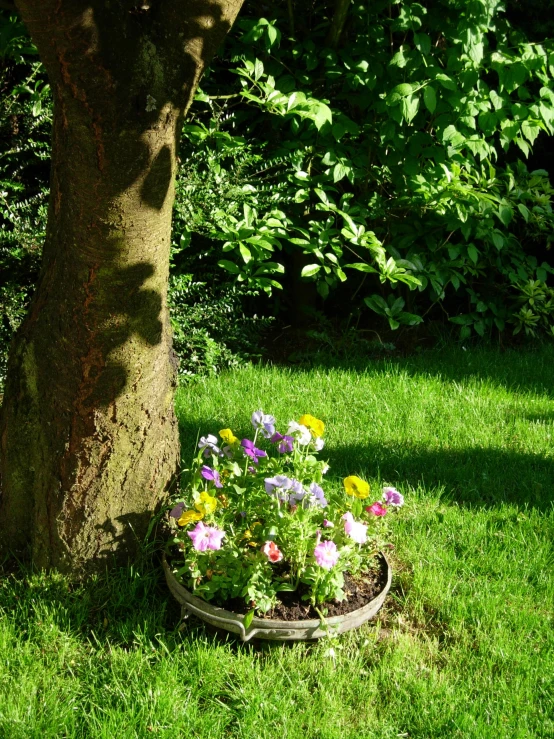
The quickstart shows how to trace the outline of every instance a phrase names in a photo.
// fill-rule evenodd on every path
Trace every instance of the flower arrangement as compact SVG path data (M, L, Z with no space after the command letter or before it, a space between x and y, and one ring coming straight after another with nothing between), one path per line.
M284 435L277 431L275 417L260 410L252 413L253 439L239 439L229 428L219 431L219 439L211 434L200 438L197 455L190 470L190 484L181 500L173 502L170 513L172 564L175 574L194 595L222 606L241 597L250 613L266 613L274 607L281 592L293 591L316 608L328 602L345 600L345 573L356 579L377 567L376 554L383 545L391 515L404 504L404 497L394 487L384 487L380 500L371 502L369 484L353 474L345 478L342 490L325 492L321 485L330 466L316 457L324 446L324 422L306 413L297 421L290 421Z

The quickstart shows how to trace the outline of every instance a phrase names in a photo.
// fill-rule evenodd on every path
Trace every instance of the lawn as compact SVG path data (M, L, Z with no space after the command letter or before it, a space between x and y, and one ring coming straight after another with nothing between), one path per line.
M216 635L192 620L179 630L179 610L167 594L155 556L75 587L58 575L43 575L9 563L0 580L0 738L13 739L36 737L177 737L263 739L367 739L451 737L488 739L554 736L554 347L514 352L449 348L402 359L386 358L363 364L305 368L251 367L195 382L180 390L175 404L180 419L185 460L192 454L198 432L215 433L225 426L247 433L251 411L261 407L283 423L308 411L326 422L327 455L336 485L348 473L367 478L376 492L384 482L395 485L407 498L395 530L393 589L378 620L351 634L310 645L248 645Z

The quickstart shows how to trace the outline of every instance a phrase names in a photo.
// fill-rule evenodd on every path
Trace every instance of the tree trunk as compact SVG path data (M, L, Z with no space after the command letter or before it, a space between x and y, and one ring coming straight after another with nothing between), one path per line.
M171 218L177 147L182 120L204 68L234 20L243 0L19 0L18 5L48 72L54 97L54 119L50 208L40 281L30 309L12 346L0 426L0 531L4 542L15 550L31 546L35 564L79 575L103 567L106 560L131 554L145 534L150 518L175 476L179 459L179 436L172 403L175 378L167 300Z

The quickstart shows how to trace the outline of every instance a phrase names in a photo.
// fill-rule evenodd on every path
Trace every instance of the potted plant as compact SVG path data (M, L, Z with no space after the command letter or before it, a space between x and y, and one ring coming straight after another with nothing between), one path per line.
M402 495L393 487L384 487L381 500L372 502L369 483L352 474L344 479L340 490L324 483L329 464L316 458L324 446L324 423L308 413L289 423L284 435L277 430L275 418L261 410L252 413L253 438L240 439L228 428L216 435L201 436L185 493L172 503L168 518L171 532L164 567L169 586L187 614L192 612L212 624L239 634L245 641L255 635L267 639L309 639L354 628L374 615L382 605L391 583L391 568L382 551L391 517L405 503Z

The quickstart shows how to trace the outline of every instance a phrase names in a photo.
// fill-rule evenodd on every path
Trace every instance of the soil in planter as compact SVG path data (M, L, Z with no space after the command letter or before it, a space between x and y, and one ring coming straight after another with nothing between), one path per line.
M386 584L386 569L384 560L378 559L379 567L356 579L345 573L344 578L344 589L346 597L344 601L331 601L318 606L319 611L329 618L346 614L365 606L382 591ZM307 592L307 586L301 585L297 591L291 592L287 591L279 594L277 604L273 609L262 615L255 614L258 618L288 621L297 621L313 619L319 619L320 615L308 602L302 599L302 595ZM212 603L239 614L247 614L251 609L242 598L235 598L219 604L214 599Z

